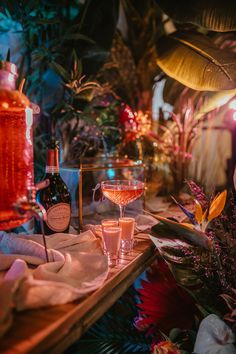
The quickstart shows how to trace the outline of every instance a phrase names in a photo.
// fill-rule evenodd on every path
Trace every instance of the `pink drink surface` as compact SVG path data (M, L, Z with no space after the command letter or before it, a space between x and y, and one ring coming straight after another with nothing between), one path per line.
M32 121L32 116L27 115L24 109L18 110L0 110L0 230L4 230L16 227L28 220L19 216L13 208L13 204L20 198L27 196L27 188L33 184L33 150L31 130Z
M112 219L103 219L101 223L103 229L105 227L117 226L117 227L119 226L118 221L119 220Z
M121 228L121 236L122 240L132 240L134 236L134 232L135 222L134 218L133 218L124 217L119 219L119 225Z
M143 188L138 188L135 186L126 186L118 185L116 186L111 186L105 187L107 186L102 186L102 189L103 195L114 203L118 205L124 206L132 202L141 196L143 192Z

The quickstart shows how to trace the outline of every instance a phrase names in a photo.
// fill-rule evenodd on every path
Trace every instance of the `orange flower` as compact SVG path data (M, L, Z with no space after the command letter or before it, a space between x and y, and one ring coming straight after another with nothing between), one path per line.
M153 354L180 354L180 350L179 349L176 345L169 341L162 341L155 345L154 344L153 350Z

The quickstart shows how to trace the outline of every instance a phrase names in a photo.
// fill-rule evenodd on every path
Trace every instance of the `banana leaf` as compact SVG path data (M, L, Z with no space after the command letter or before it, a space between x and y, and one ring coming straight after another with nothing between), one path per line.
M230 51L219 49L210 38L202 34L183 31L181 32L176 32L168 36L161 37L157 42L157 63L162 70L169 76L177 80L183 84L195 90L204 91L209 91L232 90L236 88L236 63L235 54Z
M150 237L157 248L160 255L167 263L177 283L184 287L194 297L200 308L211 312L209 308L209 304L214 303L214 307L215 313L220 310L222 305L216 291L211 288L204 277L203 278L199 272L196 272L193 259L193 255L201 255L202 262L207 259L209 254L207 250L190 244L188 240L186 241L184 237L180 237L176 232L176 227L172 228L173 226L169 227L168 225L169 219L165 225L162 220L159 224L153 226Z
M161 9L174 20L181 23L191 23L200 26L209 30L220 32L224 32L236 30L236 2L228 0L191 0L193 1L185 0L181 0L177 1L171 0L156 0Z
M174 236L174 232L169 230L164 224L160 223L153 227L150 238L157 248L159 252L162 257L167 263L169 267L177 282L183 286L187 288L197 287L202 284L194 270L191 258L185 255L184 250L188 249L190 252L191 246L185 242L179 240ZM170 238L173 237L173 239Z
M195 103L200 97L203 99L203 103L199 107L199 108L195 110L194 115L196 119L198 119L212 111L221 107L230 101L236 94L236 89L232 90L228 90L215 92L206 92L198 91L187 88L185 95L186 99L192 99ZM184 90L186 90L186 86L183 85L179 82L169 77L166 80L163 91L163 97L164 101L174 106L177 112L178 110L178 103Z
M207 97L205 94L204 102L200 107L194 114L196 119L198 119L210 112L221 107L227 103L235 96L236 96L236 88L235 90L231 90L207 93Z
M159 224L153 226L151 231L161 237L164 235L164 237L168 237L168 239L173 240L179 239L181 241L186 241L186 242L199 247L203 249L210 250L211 248L211 243L210 239L206 236L206 234L202 232L195 229L191 229L188 227L182 224L158 215L152 215L159 221L160 221L162 226L166 226L160 230ZM159 230L160 234L157 234Z
M180 97L184 90L186 90L186 86L177 81L170 77L167 77L164 85L163 92L163 96L164 102L166 102L174 106ZM197 91L192 89L188 88L188 97L192 97L191 98L195 95Z

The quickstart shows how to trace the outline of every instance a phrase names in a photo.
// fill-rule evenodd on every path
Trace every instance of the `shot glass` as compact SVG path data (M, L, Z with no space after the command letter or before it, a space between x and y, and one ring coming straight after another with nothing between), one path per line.
M104 226L102 229L103 236L105 249L105 253L107 254L108 258L108 263L110 266L114 266L118 264L119 253L121 241L121 228L117 226Z
M108 219L104 219L101 221L102 229L105 227L110 227L117 226L118 228L119 224L117 219L113 219L112 218Z
M135 219L130 217L121 217L123 218L119 218L119 225L121 229L121 252L126 253L132 250L133 246L134 233L135 223Z

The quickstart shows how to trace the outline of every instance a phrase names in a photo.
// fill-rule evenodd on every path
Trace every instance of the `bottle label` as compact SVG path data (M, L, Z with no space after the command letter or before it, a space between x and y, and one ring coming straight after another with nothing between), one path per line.
M69 226L71 210L70 205L66 203L59 203L47 209L47 219L46 223L49 228L53 231L57 232L61 232L65 230Z

